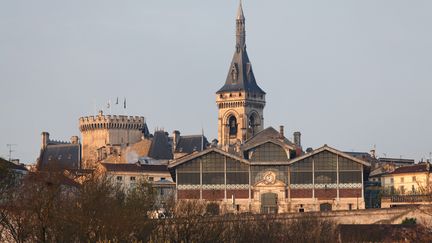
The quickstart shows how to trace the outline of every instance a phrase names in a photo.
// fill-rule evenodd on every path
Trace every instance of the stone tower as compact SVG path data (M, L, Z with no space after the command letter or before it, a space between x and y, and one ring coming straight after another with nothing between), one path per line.
M253 73L252 66L249 60L246 49L245 21L241 1L240 3L236 19L236 47L224 86L216 92L216 101L218 108L218 139L220 144L225 148L237 143L241 143L263 129L264 122L263 111L265 104L265 93L257 84Z
M82 168L93 168L97 162L105 158L107 154L113 154L120 150L120 148L136 143L142 140L142 138L148 135L148 129L146 125L144 117L134 116L126 116L106 115L105 116L101 110L97 116L80 117L79 122L79 127L81 132L82 142Z

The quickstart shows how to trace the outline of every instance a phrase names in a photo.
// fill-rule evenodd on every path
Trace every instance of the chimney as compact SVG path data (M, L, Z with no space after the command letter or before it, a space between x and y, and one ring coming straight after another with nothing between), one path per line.
M79 139L78 136L72 136L70 140L71 143L74 144L78 144L79 143Z
M284 126L282 125L280 125L279 137L282 138L284 138Z
M178 130L174 130L173 133L173 151L175 151L179 141L180 137L180 132Z
M371 149L370 152L371 156L374 158L376 158L376 150L375 149Z
M295 144L299 147L301 147L301 133L298 131L293 133L294 140L294 144Z
M49 135L49 133L47 132L42 132L42 144L41 149L45 149L47 146L50 140Z

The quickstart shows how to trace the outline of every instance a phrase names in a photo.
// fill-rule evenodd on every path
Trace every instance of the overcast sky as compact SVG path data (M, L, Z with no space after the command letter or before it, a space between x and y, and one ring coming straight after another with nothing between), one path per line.
M53 139L68 140L73 135L79 135L78 120L79 116L94 115L97 109L104 108L109 99L127 98L127 111L115 106L111 112L145 116L151 131L160 127L171 133L176 128L183 134L200 134L202 127L209 140L217 137L217 109L215 103L215 93L224 83L235 46L235 18L238 2L233 0L133 1L102 0L98 1L78 0L71 1L49 0L28 1L16 0L0 0L0 83L1 97L0 156L8 157L7 144L17 144L13 156L28 164L34 162L38 156L41 143L40 133L47 130ZM316 148L325 144L347 151L369 151L375 143L379 157L428 158L432 148L431 136L432 132L432 1L428 0L301 0L246 0L244 4L248 51L258 83L267 93L267 102L264 113L266 127L284 125L286 136L291 139L293 131L301 131L303 146Z

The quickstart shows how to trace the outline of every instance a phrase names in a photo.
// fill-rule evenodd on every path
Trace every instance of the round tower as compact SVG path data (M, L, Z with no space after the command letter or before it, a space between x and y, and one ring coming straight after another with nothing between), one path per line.
M140 116L104 115L101 110L97 116L88 116L79 118L79 128L81 132L82 144L82 160L84 168L90 168L94 167L95 163L103 158L103 153L110 152L103 149L110 147L123 147L140 141L148 132L144 117Z

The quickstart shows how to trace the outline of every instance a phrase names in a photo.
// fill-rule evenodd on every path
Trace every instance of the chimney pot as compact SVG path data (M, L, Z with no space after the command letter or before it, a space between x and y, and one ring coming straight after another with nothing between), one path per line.
M45 149L47 146L50 140L49 136L50 136L48 132L42 132L42 149Z
M284 134L284 126L282 125L280 125L280 131L279 132L280 138L284 138L285 137Z
M180 131L176 130L174 130L173 133L173 151L175 151L179 141L180 137Z
M299 147L301 147L301 133L298 131L293 133L294 140L294 144L295 144Z

